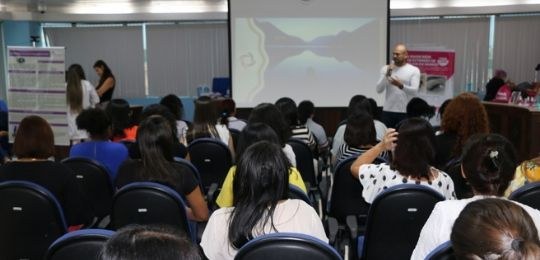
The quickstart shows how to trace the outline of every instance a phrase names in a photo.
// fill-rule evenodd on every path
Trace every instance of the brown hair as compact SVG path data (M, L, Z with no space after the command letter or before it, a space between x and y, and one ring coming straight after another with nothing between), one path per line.
M13 148L14 155L19 158L27 158L46 159L54 155L54 136L51 128L47 121L39 116L32 115L24 118L20 123L16 132Z
M66 100L69 108L72 112L77 113L81 112L83 109L83 93L80 76L76 69L75 65L71 65L67 72L67 79Z
M451 100L446 108L442 119L441 128L444 132L456 134L458 139L453 149L453 155L457 156L461 154L462 148L467 139L474 134L481 133L489 133L489 124L486 110L477 96L471 93L462 93Z
M489 198L471 202L465 207L456 220L453 226L451 236L451 241L457 259L540 259L540 244L537 229L530 215L521 207L513 202L502 199Z

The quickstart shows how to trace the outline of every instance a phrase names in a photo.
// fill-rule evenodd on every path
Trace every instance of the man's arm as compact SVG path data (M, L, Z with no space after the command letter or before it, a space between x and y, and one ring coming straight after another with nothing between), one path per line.
M420 72L418 68L415 69L410 81L410 85L402 84L403 86L402 90L406 92L409 95L416 95L417 91L418 93L420 82Z
M382 67L380 73L380 77L377 84L376 89L377 93L382 93L385 89L385 88L388 83L387 76L386 76L388 65L386 65Z

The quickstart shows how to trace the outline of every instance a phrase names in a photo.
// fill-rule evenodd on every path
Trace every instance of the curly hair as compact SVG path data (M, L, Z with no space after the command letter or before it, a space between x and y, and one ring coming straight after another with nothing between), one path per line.
M460 155L464 144L471 135L482 133L489 133L489 123L486 110L477 96L471 93L462 93L451 100L451 101L446 108L442 119L441 128L444 132L458 135L457 136L457 141L453 149L453 155L456 156Z

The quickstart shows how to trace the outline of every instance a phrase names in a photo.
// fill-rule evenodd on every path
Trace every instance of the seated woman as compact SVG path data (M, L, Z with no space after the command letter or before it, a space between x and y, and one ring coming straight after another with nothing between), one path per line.
M294 138L299 139L306 143L310 148L314 155L318 155L318 149L317 144L315 138L311 132L306 126L305 124L301 124L298 120L298 112L296 104L291 98L284 97L277 100L275 104L277 108L281 111L291 131L292 135L291 137Z
M17 159L4 165L0 166L0 181L16 180L33 182L42 186L51 192L56 198L64 211L68 225L71 226L89 223L92 217L92 213L83 197L73 173L63 164L47 160L54 155L54 136L52 130L47 121L38 116L27 116L21 121L17 130L13 146L13 152Z
M93 159L104 165L108 170L110 174L111 184L117 176L118 169L122 162L128 158L128 151L126 147L119 143L112 142L109 140L111 133L111 122L103 110L96 108L90 108L92 109L83 110L76 119L77 127L88 132L91 140L89 141L77 144L71 147L69 155L71 157L85 157Z
M170 95L165 96L161 99L160 104L168 109L173 115L176 121L176 131L178 140L185 144L187 142L181 138L184 138L188 128L187 122L183 120L184 111L184 107L182 102L178 96L172 94L168 94Z
M462 211L452 227L451 240L454 253L457 259L540 259L540 245L538 229L528 212L518 205L513 202L494 198L488 198L469 203Z
M128 159L120 166L115 183L118 189L132 182L149 181L157 182L168 186L172 188L180 195L184 197L189 207L187 213L189 218L196 221L204 221L208 219L208 209L197 180L195 176L187 172L181 167L173 162L172 148L173 144L173 132L169 123L165 118L156 115L149 117L141 122L137 134L137 141L142 159Z
M354 177L359 179L363 187L363 193L362 195L367 203L372 203L376 196L381 192L389 187L400 184L405 183L415 184L427 186L439 192L447 199L455 199L453 183L450 177L445 173L431 166L434 156L434 151L432 143L434 134L430 124L425 120L418 118L405 119L400 123L399 134L393 129L389 129L385 135L382 141L365 152L361 154L351 166L351 172ZM390 164L372 164L372 162L386 150L393 151L393 158Z
M267 141L279 145L279 140L272 128L262 123L253 123L247 125L240 134L236 154L238 162L239 160L249 146L259 141ZM221 190L215 202L221 207L231 207L233 204L233 181L236 170L236 166L232 166L229 171L222 185ZM289 183L295 185L306 193L306 188L301 176L297 169L291 166L288 177Z
M291 146L287 144L287 141L291 135L291 132L282 114L275 105L268 103L261 103L254 108L250 114L248 121L248 124L259 123L263 123L271 127L277 135L281 146L283 151L289 160L292 166L296 167L296 157L293 150Z
M219 123L219 118L216 101L212 100L210 97L202 96L195 101L194 120L192 127L187 130L185 139L188 143L186 145L198 138L215 138L222 141L226 145L227 145L233 156L234 154L234 150L233 141L227 126Z
M505 198L506 197L510 196L512 192L527 184L532 182L536 182L540 181L540 155L530 160L526 160L516 167L515 174L513 179L506 190L504 194Z
M352 115L348 118L344 135L344 142L338 150L335 160L336 165L347 158L360 155L377 144L375 127L371 115L364 113L357 113ZM388 152L384 152L379 156L387 160L388 156Z
M141 115L141 121L149 117L154 115L158 115L164 117L167 121L172 129L173 135L172 137L173 141L172 151L173 157L186 158L187 154L187 148L179 141L177 131L177 122L174 116L165 106L157 104L153 104L146 107L143 111ZM141 157L139 149L137 142L131 144L128 149L130 158L135 159L140 159Z
M112 135L111 140L115 142L128 141L135 141L136 137L137 130L137 126L134 122L132 118L132 114L129 103L123 99L112 99L107 105L105 111L107 115L108 115L112 122Z
M326 242L328 241L321 221L314 209L304 201L292 199L288 199L288 193L290 164L278 145L266 141L262 141L254 144L247 149L239 160L233 184L234 193L233 208L222 208L215 211L210 218L204 231L200 245L203 249L205 255L210 259L234 259L238 249L254 238L264 234L279 232L293 232L307 234L318 238Z
M422 230L415 249L411 259L422 259L440 244L444 243L450 239L450 232L455 220L466 205L471 202L488 197L501 197L511 181L513 176L517 158L516 153L511 143L502 136L493 134L474 135L466 144L463 151L463 158L461 164L462 173L470 184L474 193L474 197L465 199L449 201L445 201L437 203ZM528 212L538 227L540 224L540 212L525 205L514 202Z

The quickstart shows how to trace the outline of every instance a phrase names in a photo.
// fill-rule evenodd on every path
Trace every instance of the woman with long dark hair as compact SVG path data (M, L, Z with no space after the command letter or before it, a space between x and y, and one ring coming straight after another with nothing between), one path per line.
M120 166L115 183L118 188L133 182L144 181L154 181L168 186L172 188L185 198L189 207L187 210L189 219L199 221L205 221L208 217L208 209L197 180L193 175L174 163L173 154L173 132L169 122L161 116L155 115L143 120L139 126L137 133L137 141L139 148L141 159L128 159Z
M70 140L74 143L80 142L82 140L88 138L88 134L84 131L78 130L75 122L78 115L83 109L92 108L99 103L100 99L91 83L86 80L82 67L78 64L73 64L68 68L67 75L67 80L66 99L68 107L67 115L68 123L68 132Z
M94 63L93 67L96 73L100 78L96 88L97 93L101 99L100 103L106 105L105 103L111 100L114 92L116 80L110 69L106 63L102 60L99 60Z
M328 241L321 222L314 209L303 201L288 198L289 181L288 176L290 164L278 145L263 141L254 144L247 149L238 162L236 176L233 183L234 199L232 208L221 208L213 213L202 236L201 245L206 256L210 259L233 259L238 249L255 237L265 234L279 232L291 232L302 233L316 237L324 241Z
M236 151L236 161L238 161L244 153L247 148L253 144L260 141L267 141L278 145L280 144L279 139L271 127L263 123L249 123L242 131L239 136ZM232 206L233 198L233 182L237 166L232 166L229 171L222 185L221 190L215 202L221 207L228 207ZM307 193L306 188L300 173L296 168L290 166L290 171L288 175L289 183L296 186Z
M434 133L430 124L425 120L418 118L411 118L401 122L398 131L392 128L387 131L382 141L360 155L351 166L351 173L355 178L359 179L363 187L363 196L367 203L372 203L376 196L381 192L389 187L403 183L407 183L428 186L439 192L447 199L455 199L454 186L452 180L449 175L431 166L433 162L435 154L433 146ZM388 164L384 163L380 164L372 164L373 161L384 152L390 150L393 154L392 161Z

